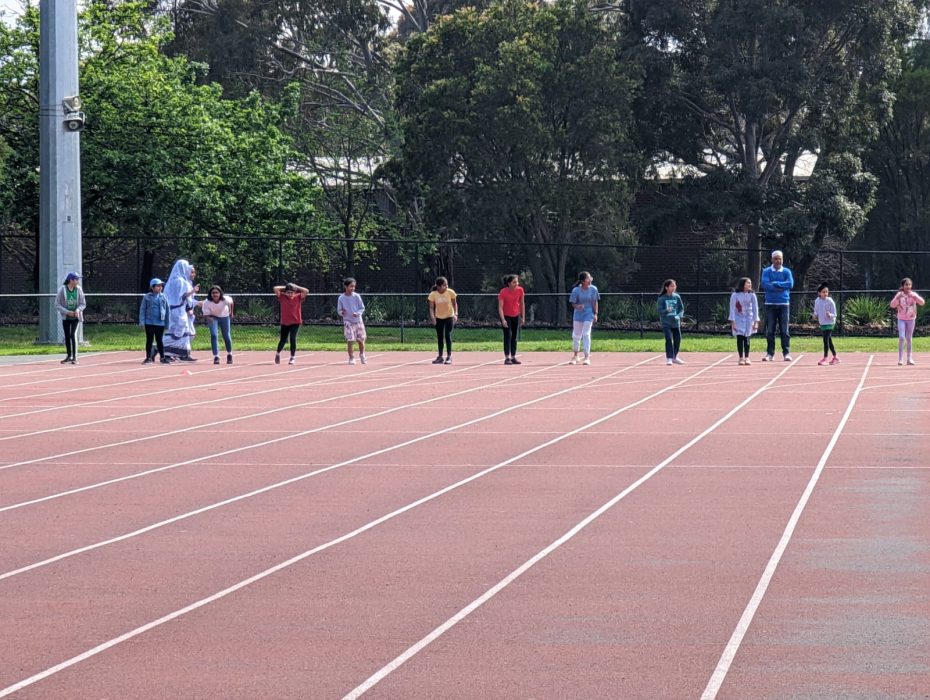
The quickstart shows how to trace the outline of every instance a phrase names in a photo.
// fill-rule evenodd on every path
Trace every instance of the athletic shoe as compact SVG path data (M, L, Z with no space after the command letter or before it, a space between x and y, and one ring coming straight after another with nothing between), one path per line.
M214 365L218 365L220 364L220 360L219 356L214 356L213 363Z
M356 363L356 361L354 357L348 359L348 364L351 365L355 365Z
M296 358L293 356L291 356L288 361L289 366L290 365L292 365L296 364Z
M677 365L683 365L686 363L685 362L676 356L677 357L673 358L673 363Z
M591 365L591 361L589 357L586 356L583 360L582 363L582 365L586 365L587 366Z
M916 362L912 359L909 358L906 363L908 365L916 365ZM72 365L74 362L74 360L72 360Z
M831 364L830 363L827 357L823 357L818 363L817 362L818 366L825 366L829 364Z
M514 357L512 358L511 359L511 364L518 365L522 364L522 362L515 357Z
M168 359L163 357L160 361L161 364L171 364L171 361Z
M447 356L444 361L444 365L445 363L447 365L452 364L452 360L451 356Z
M773 361L773 356L771 355L764 355L762 359L763 362L769 362Z
M577 356L573 356L569 362L570 365L577 365L579 362Z
M274 363L276 364L280 364L280 356L279 354L275 354L274 359Z
M506 357L504 361L504 365L510 365L514 363L510 357Z
M667 358L666 361L666 365L670 366L673 365L673 362L672 358Z
M143 362L142 364L144 365L149 364L153 364L154 362L153 358L147 357Z
M746 364L746 358L742 358L742 357L738 359L738 365L742 366L742 365Z
M751 365L752 363L749 357L746 357L745 360L744 364L747 365Z
M67 357L62 360L61 360L60 364L69 364L71 360L71 358L69 357Z
M785 362L791 362L792 360L792 358L790 354L785 354L783 359L784 359Z
M182 356L178 358L180 361L189 362L197 362L196 358L190 357L189 355L187 356Z
M227 354L226 359L226 364L230 365L233 364L233 358L232 354Z
M367 357L365 354L361 354L359 359L363 365L367 364Z
M831 365L839 364L840 362L840 358L839 360L838 356L833 356L829 363Z
M904 363L902 359L901 361L900 358L897 363L899 367L900 366L903 366Z
M75 365L77 364L77 360L76 357L72 357L70 361L70 364ZM911 364L914 364L912 361Z

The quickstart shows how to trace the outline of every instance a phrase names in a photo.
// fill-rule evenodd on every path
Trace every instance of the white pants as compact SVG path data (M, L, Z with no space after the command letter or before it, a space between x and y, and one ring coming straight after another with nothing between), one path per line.
M591 336L593 321L573 321L572 340L572 344L573 352L578 352L580 348L583 348L585 357L590 354Z

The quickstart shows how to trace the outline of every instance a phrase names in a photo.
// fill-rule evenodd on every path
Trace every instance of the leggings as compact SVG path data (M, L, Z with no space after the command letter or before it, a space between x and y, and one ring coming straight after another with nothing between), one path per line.
M506 325L503 329L503 344L505 357L515 357L517 353L517 347L520 323L520 316L504 316Z
M665 338L665 353L667 359L673 359L678 356L681 342L681 331L679 327L663 326L663 331Z
M447 356L452 354L452 340L453 318L449 317L443 319L437 318L435 324L437 336L438 352L440 356L443 354L443 343L445 342Z
M145 324L146 340L146 358L154 359L155 354L160 354L162 359L165 360L165 353L164 349L163 338L165 327L161 326ZM157 349L156 353L152 353L153 344L153 340Z
M740 358L748 357L750 350L750 336L737 335L736 337L738 354Z
M77 347L76 338L76 331L80 321L76 318L64 318L62 322L66 352L67 357L72 359L76 358Z
M591 335L593 321L573 321L572 342L572 346L573 352L577 353L582 347L585 356L590 355Z
M903 351L906 342L907 357L911 359L912 353L912 339L916 322L914 319L906 320L898 318L898 331L899 335L898 348L898 358L900 362L903 358Z
M836 351L832 340L833 328L828 330L823 330L823 355L825 359L830 352L834 356L836 356Z
M289 325L280 325L280 337L276 352L279 354L284 347L285 343L289 340L290 346L290 354L292 357L296 355L296 342L300 324L293 324Z

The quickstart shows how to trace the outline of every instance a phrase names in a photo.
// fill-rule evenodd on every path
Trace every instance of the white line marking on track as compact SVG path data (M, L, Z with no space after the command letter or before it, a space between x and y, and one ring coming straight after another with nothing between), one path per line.
M676 450L668 457L586 517L560 537L532 557L458 612L373 674L366 680L344 696L343 700L354 700L369 690L423 649L464 619L505 588L540 561L576 536L580 532L629 494L651 478L671 462L700 441L738 412L742 407L767 390L799 360L800 356L774 377L709 427L684 445Z
M6 688L0 690L0 697L4 697L101 653L128 640L218 600L304 560L311 556L355 537L415 508L498 470L527 456L575 435L594 425L601 423L669 391L723 362L728 357L724 358L673 384L616 410L609 414L528 450L384 515L352 531L293 557L209 596L114 638ZM587 382L535 400L540 401L594 384L602 378L596 378ZM641 362L621 369L602 377L607 378L636 367L659 357L658 355ZM462 426L492 418L499 414L520 407L515 406L483 418L466 422ZM363 459L392 451L400 446L393 446L356 459ZM403 443L403 447L423 440L426 436ZM442 434L455 430L457 425L435 433Z
M775 573L777 567L792 537L798 522L811 496L829 457L838 441L841 434L863 389L864 383L874 356L870 356L863 371L858 385L851 398L842 418L839 422L785 528L781 538L771 556L754 591L735 628L702 695L700 700L714 700L722 685L744 637Z
M502 415L520 408L526 404L516 404L487 415L407 440L400 443L331 465L279 482L173 517L116 537L77 549L13 570L0 574L0 581L76 555L103 547L230 504L380 455ZM124 477L30 501L1 508L0 512L22 507L134 478L135 476ZM501 385L511 381L512 377L492 383L421 401L417 404L431 403ZM600 380L596 378L588 382L536 398L526 403L536 403L588 386ZM334 424L335 426L356 422L402 410L409 406L400 406L366 416L362 416ZM226 454L226 452L139 473L139 476L166 470ZM323 426L299 434L268 441L262 445L272 444L307 434L328 430L334 426ZM613 373L628 371L659 357L655 356L639 363L622 368ZM533 374L547 371L550 367L533 370ZM251 448L239 448L228 453L240 452Z

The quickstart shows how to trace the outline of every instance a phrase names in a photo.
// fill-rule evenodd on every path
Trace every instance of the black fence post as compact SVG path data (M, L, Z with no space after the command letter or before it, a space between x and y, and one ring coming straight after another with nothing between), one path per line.
M837 314L837 322L839 334L844 336L843 316L845 283L844 278L844 251L840 250L839 253L840 258L839 263L839 306Z
M702 257L703 247L699 245L697 252L697 264L696 285L698 294L697 297L697 312L695 315L695 323L694 330L696 333L700 331L701 308L703 297L701 293L701 283Z
M638 312L639 322L639 331L641 340L644 336L644 321L645 299L645 293L641 292L640 295L640 300Z

